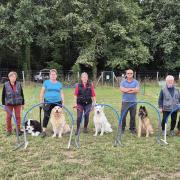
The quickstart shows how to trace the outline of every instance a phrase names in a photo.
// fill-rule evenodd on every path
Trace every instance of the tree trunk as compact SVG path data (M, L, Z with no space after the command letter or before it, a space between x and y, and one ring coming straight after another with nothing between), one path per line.
M23 66L23 70L25 75L26 81L32 80L31 79L31 62L30 55L31 53L30 49L30 45L24 45L22 48L21 53L22 51L22 58Z

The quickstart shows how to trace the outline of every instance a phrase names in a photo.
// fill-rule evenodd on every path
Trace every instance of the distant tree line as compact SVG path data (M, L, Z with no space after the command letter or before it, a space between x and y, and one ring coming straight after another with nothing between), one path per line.
M90 69L95 78L98 71L107 69L112 70L123 70L130 67L137 71L142 70L162 70L171 71L180 70L180 0L1 0L0 9L0 67L4 68L24 70L28 74L33 70L45 68L54 65L61 71L69 70Z

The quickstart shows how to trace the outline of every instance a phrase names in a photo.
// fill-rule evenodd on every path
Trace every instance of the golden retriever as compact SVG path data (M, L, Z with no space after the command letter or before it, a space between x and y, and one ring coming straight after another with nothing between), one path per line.
M70 128L68 124L66 122L64 113L62 108L58 106L56 106L52 109L51 113L50 118L51 125L52 123L53 133L54 133L52 137L54 137L59 136L57 137L61 138L63 134L70 132Z

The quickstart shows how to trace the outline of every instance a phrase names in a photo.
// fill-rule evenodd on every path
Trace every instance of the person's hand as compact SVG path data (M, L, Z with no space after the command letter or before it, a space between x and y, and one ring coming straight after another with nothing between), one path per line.
M159 110L162 114L163 110L162 107L161 109L160 107Z
M92 104L93 107L96 106L96 105L97 104L95 100Z
M75 103L74 102L73 109L76 109L77 107L77 103Z

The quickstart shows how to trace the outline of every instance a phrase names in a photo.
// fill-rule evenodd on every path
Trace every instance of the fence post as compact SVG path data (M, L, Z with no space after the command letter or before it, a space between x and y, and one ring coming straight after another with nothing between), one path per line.
M159 81L159 72L157 72L157 81Z
M25 78L24 71L22 71L23 83L24 87L25 85Z
M115 75L113 71L113 73L113 89L114 87L114 81Z
M102 87L103 85L103 71L102 73Z

